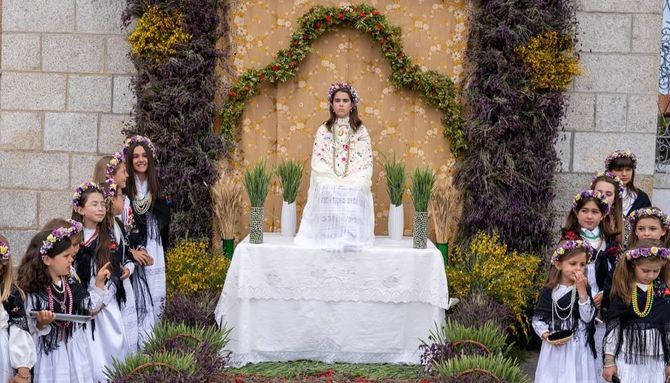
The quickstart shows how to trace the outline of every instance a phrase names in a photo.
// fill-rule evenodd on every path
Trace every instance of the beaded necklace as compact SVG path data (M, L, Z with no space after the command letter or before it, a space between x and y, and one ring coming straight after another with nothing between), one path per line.
M72 292L67 282L64 277L61 277L62 291L58 291L53 283L48 287L48 305L50 311L55 312L54 307L54 301L59 304L60 308L60 313L68 314L72 314L73 308L73 303ZM68 321L60 322L62 321L56 321L55 324L61 328L65 328L71 325L72 322ZM58 300L54 295L52 289L52 285L57 292L63 294L63 300Z
M650 314L654 298L653 290L653 285L649 283L646 293L646 301L645 306L643 311L640 310L638 303L637 295L637 290L634 291L632 295L632 305L634 313L640 318L644 318Z
M571 296L570 301L568 306L562 307L559 305L557 300L552 299L552 324L554 321L554 315L563 321L568 321L572 319L572 308L574 304L576 296L576 289L573 285L573 288L571 292ZM563 318L560 314L560 311L564 311L569 310L567 315Z

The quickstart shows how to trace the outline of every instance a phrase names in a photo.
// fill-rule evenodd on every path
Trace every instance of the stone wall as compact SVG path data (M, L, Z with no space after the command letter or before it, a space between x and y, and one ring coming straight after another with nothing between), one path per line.
M663 0L577 0L578 38L583 74L576 78L569 93L569 105L563 126L564 130L557 145L562 163L556 178L558 196L555 202L557 213L557 226L563 223L573 197L580 190L587 187L594 172L603 170L605 157L613 150L630 148L638 155L636 183L650 194L653 203L660 205L668 198L660 194L652 193L654 172L659 64L659 52L662 21Z
M120 18L126 2L121 0L1 0L2 8L0 67L2 74L0 81L0 233L8 237L16 254L21 254L38 228L52 218L70 216L69 202L73 189L91 176L94 164L100 156L119 150L123 142L122 127L129 120L134 98L129 86L134 68L128 57L128 48Z

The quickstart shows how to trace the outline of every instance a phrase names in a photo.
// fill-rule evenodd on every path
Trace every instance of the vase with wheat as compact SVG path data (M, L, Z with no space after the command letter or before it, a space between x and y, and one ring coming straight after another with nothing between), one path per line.
M266 199L269 187L272 172L267 170L265 161L261 161L250 169L245 170L243 178L243 183L247 191L251 205L250 230L250 243L255 244L263 243L264 207L264 203Z
M434 183L436 178L434 172L428 167L423 169L416 169L413 175L411 191L415 212L413 226L413 248L425 249L427 245L428 223L428 206L431 196Z
M389 237L393 240L399 240L403 238L404 223L403 195L405 191L406 180L405 171L405 165L397 161L394 154L393 161L387 161L384 165L386 176L387 190L389 195L390 201L388 220L388 229Z
M224 254L231 260L234 250L234 239L236 222L242 211L242 186L230 177L222 175L219 180L215 183L211 190L214 207L214 213L217 226L223 242Z
M304 169L304 164L291 160L280 163L276 168L274 172L278 175L282 190L283 203L281 213L281 235L287 237L293 237L296 233L296 205L295 203L300 185Z
M430 211L433 221L436 237L436 247L441 251L445 265L448 265L448 239L453 233L459 214L460 200L459 195L454 188L450 186L446 177L435 182L430 203Z

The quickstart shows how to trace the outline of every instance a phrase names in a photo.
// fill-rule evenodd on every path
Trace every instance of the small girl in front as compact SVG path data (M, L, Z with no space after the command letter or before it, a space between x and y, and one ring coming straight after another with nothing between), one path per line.
M585 273L587 260L593 250L587 242L579 240L561 242L551 257L551 266L545 287L541 291L539 301L532 320L533 329L543 340L535 376L535 383L562 383L595 382L597 378L595 360L596 356L594 336L595 328L593 322L595 315L595 308L590 295Z
M629 215L628 220L631 230L631 243L635 243L640 239L649 239L660 240L665 248L670 247L670 217L664 213L661 209L654 207L649 207L636 210Z
M34 368L34 381L49 383L87 383L94 382L91 356L85 330L86 325L68 321L56 320L55 314L65 314L88 315L95 314L102 306L103 299L107 299L108 292L105 287L105 282L109 275L109 264L102 267L95 277L95 288L90 291L74 278L69 276L76 249L71 240L82 230L81 224L75 221L69 221L69 227L60 227L52 231L42 231L37 233L31 241L18 271L18 286L27 293L26 312L37 311L36 318L28 317L28 325L35 340L37 359Z
M604 345L604 368L602 377L610 383L616 375L621 382L648 383L670 382L670 308L670 268L667 261L670 251L657 240L644 239L636 242L622 257L615 270L614 283L611 292L612 301L610 306Z

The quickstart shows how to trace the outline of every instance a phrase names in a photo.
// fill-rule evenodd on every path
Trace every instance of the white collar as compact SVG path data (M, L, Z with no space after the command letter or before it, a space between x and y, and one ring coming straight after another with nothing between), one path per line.
M145 181L141 181L139 177L136 175L134 175L137 196L138 198L142 198L147 195L148 187L148 177Z
M347 117L341 118L336 118L335 124L338 125L349 125L350 121L350 119L347 115Z
M638 283L635 284L639 287L639 288L645 292L646 292L649 286L649 285Z
M84 240L85 241L86 241L92 237L95 234L96 230L96 229L83 228Z

